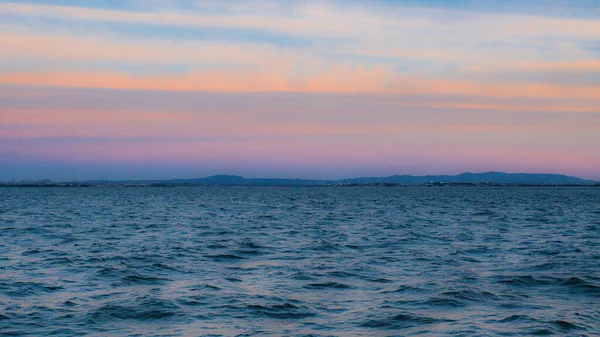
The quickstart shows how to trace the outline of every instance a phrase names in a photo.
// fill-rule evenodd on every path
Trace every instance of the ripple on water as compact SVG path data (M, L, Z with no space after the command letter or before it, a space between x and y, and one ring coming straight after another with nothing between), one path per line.
M287 303L282 304L277 304L268 306L252 304L245 307L247 309L254 315L263 316L276 319L284 319L288 320L299 319L309 317L317 315L306 307L301 307L293 304Z
M568 287L571 293L585 295L587 296L600 297L600 285L592 283L583 279L576 277L571 277L561 283L562 285Z
M380 319L371 319L364 322L359 325L366 327L372 328L393 329L401 329L410 328L418 326L429 325L439 323L443 323L452 322L452 320L446 319L441 319L420 315L409 313L400 313L386 318Z
M205 257L212 260L219 262L229 262L233 261L247 259L244 257L239 255L231 254L206 254Z
M327 282L311 283L304 286L305 289L348 289L352 287L350 286L342 283L336 282L330 281L332 282Z
M573 323L561 320L556 320L551 322L551 324L552 324L558 328L561 332L568 332L574 330L580 330L581 328L574 324Z
M134 275L130 275L122 278L121 277L121 282L128 285L156 285L167 282L171 281L170 279L157 277L148 276Z
M461 290L442 292L430 298L424 302L425 304L443 307L463 307L474 304L482 304L486 302L499 300L499 297L487 291L478 291L469 289L467 290Z
M393 289L387 289L382 291L381 293L417 293L426 292L426 290L425 289L414 286L408 285L402 285L398 287Z
M516 314L507 317L497 321L500 323L507 323L526 322L535 322L536 320L531 317L527 315L522 315Z
M116 321L128 320L133 321L151 321L170 320L186 316L177 305L170 301L144 297L136 300L132 303L128 305L120 302L106 304L97 309L95 309L89 313L89 322L93 324L109 324Z
M549 287L555 289L555 291L564 292L576 295L580 295L596 297L600 296L600 286L584 279L577 277L560 278L558 277L535 277L528 275L523 276L518 276L507 278L502 278L496 282L514 287L527 288L532 288Z
M31 282L9 282L0 282L0 293L10 297L19 297L34 296L46 293L50 293L59 291L65 288L61 286L44 284L45 283Z

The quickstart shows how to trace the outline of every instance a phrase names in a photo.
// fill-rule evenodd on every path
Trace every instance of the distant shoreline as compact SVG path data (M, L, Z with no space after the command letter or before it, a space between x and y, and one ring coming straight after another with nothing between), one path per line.
M238 185L216 184L202 185L204 184L98 184L76 183L38 184L8 184L0 183L0 188L183 188L248 188L344 188L533 188L531 187L542 188L571 187L583 188L590 187L600 187L600 183L594 184L512 184L482 183L478 184L472 183L457 183L445 184L441 183L404 185L400 184L350 184L328 185Z
M234 175L216 175L202 178L182 179L108 180L88 180L55 182L49 180L21 181L0 182L0 186L31 187L174 187L179 186L212 187L220 186L267 187L409 187L413 186L436 187L550 187L563 186L567 187L592 186L600 186L600 181L588 180L576 177L559 174L518 173L490 172L476 173L466 172L456 175L427 175L423 176L397 175L386 177L362 177L346 179L332 180L302 179L274 178L246 178Z

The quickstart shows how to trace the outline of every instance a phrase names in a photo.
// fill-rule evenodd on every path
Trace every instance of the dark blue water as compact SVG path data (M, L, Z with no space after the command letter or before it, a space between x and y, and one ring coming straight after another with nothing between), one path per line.
M0 188L0 336L264 336L403 336L422 335L445 336L600 335L600 188L130 188Z

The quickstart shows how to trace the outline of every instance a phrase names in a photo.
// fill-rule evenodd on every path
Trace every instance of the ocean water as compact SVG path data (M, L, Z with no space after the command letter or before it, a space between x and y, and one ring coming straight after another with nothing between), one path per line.
M0 188L0 336L418 336L514 336L533 335L600 336L600 188L71 188Z

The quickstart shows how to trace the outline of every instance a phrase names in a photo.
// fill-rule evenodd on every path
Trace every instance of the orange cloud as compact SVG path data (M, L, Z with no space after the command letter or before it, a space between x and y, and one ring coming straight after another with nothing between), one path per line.
M581 72L600 71L600 60L579 60L581 61L559 62L538 62L534 63L530 62L520 63L517 66L518 69L527 70L545 70L560 71L577 72Z
M85 71L69 71L6 73L0 75L0 83L26 85L84 88L98 88L179 91L244 92L300 92L418 94L479 96L484 97L516 98L521 97L553 99L557 98L598 100L600 96L600 86L568 86L564 85L476 82L427 79L429 78L397 75L391 69L382 66L364 67L354 67L350 65L339 65L310 76L302 76L294 78L281 69L199 70L184 74L131 75L117 72Z
M525 105L521 104L517 105L481 104L449 102L418 102L414 103L408 102L397 102L391 101L386 104L401 106L415 106L436 108L445 109L481 110L512 111L533 111L556 112L592 113L600 113L600 107L583 106L559 104L560 105L548 105L544 104L532 105L533 104Z
M476 66L468 67L468 70L476 72L493 73L497 73L505 71L554 71L574 73L596 72L600 71L600 60L589 59L587 60L552 62L520 62L507 65L481 66Z

